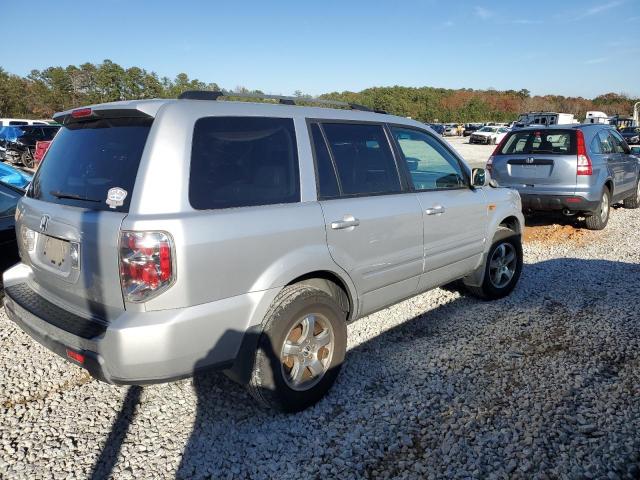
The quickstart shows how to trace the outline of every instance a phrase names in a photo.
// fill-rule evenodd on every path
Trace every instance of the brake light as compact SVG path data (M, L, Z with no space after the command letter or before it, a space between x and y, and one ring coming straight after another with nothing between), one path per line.
M500 154L501 150L506 142L506 140L511 136L508 134L503 137L503 138L497 145L492 154L489 158L486 165L486 170L490 172L491 172L492 168L493 161L495 156Z
M71 113L71 117L74 118L80 118L87 117L92 115L92 109L90 108L80 108L82 109L77 109L72 111Z
M78 363L83 364L84 364L85 360L85 356L82 354L77 352L70 349L66 349L66 353L68 358Z
M588 155L586 148L583 131L579 130L576 130L577 156L577 175L584 175L589 176L593 174L592 164L591 160Z
M123 231L120 238L120 278L123 295L126 301L137 302L146 301L170 287L173 282L175 275L173 267L173 243L169 234L162 232L145 232Z

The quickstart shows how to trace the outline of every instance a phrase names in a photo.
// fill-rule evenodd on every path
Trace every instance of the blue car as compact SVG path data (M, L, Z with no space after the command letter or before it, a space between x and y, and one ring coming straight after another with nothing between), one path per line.
M32 177L6 164L0 163L0 273L14 264L19 260L16 238L14 217L17 204L19 200L23 195ZM2 296L2 283L0 279L0 299Z
M27 188L25 187L32 181L32 176L4 163L0 163L0 182L16 187L23 190Z

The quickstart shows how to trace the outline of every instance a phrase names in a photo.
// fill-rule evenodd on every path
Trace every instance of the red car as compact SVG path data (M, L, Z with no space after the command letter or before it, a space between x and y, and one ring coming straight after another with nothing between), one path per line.
M49 141L37 141L36 144L34 154L34 166L36 169L44 157L51 143L50 139Z

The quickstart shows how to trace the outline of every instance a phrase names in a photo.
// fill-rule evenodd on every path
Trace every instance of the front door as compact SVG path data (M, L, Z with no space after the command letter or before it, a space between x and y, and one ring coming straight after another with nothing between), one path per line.
M420 292L451 281L466 275L476 267L485 249L488 218L488 207L485 196L481 189L471 189L468 177L458 159L444 143L427 132L405 127L390 127L406 163L410 181L419 200L423 214L425 269L419 287Z

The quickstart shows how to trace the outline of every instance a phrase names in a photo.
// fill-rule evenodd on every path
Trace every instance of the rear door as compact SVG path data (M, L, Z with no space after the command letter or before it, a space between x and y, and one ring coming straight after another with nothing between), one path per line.
M624 192L635 191L636 186L638 166L637 161L629 155L630 149L623 137L618 131L611 130L611 135L613 136L614 146L617 155L622 169L624 173L622 189L618 192L626 191Z
M483 252L486 241L488 214L486 199L481 189L471 189L467 174L455 155L440 141L426 131L400 126L392 126L391 131L406 165L409 181L419 200L423 215L423 232L424 238L425 272L418 287L421 291L443 284L467 274L475 268Z
M124 309L118 270L118 246L120 226L127 212L139 164L151 125L151 119L131 118L108 118L71 123L62 128L35 176L26 196L20 202L17 231L24 231L31 240L20 245L23 260L31 266L33 272L30 287L42 296L83 317L108 320ZM120 200L107 202L107 196L120 188Z
M618 152L619 147L615 138L611 133L611 128L599 130L597 135L599 140L602 154L602 161L606 164L614 183L614 196L621 192L624 192L627 188L625 185L625 168L622 157Z
M545 129L529 129L511 132L502 146L493 159L491 175L501 186L509 186L517 188L521 193L542 193L573 192L576 186L577 168L576 143L576 135L575 130Z
M384 125L373 123L339 123L328 121L310 124L318 173L319 200L324 214L328 247L335 262L348 272L355 284L362 302L361 313L366 314L415 294L423 268L423 237L421 208L416 196L404 189Z

